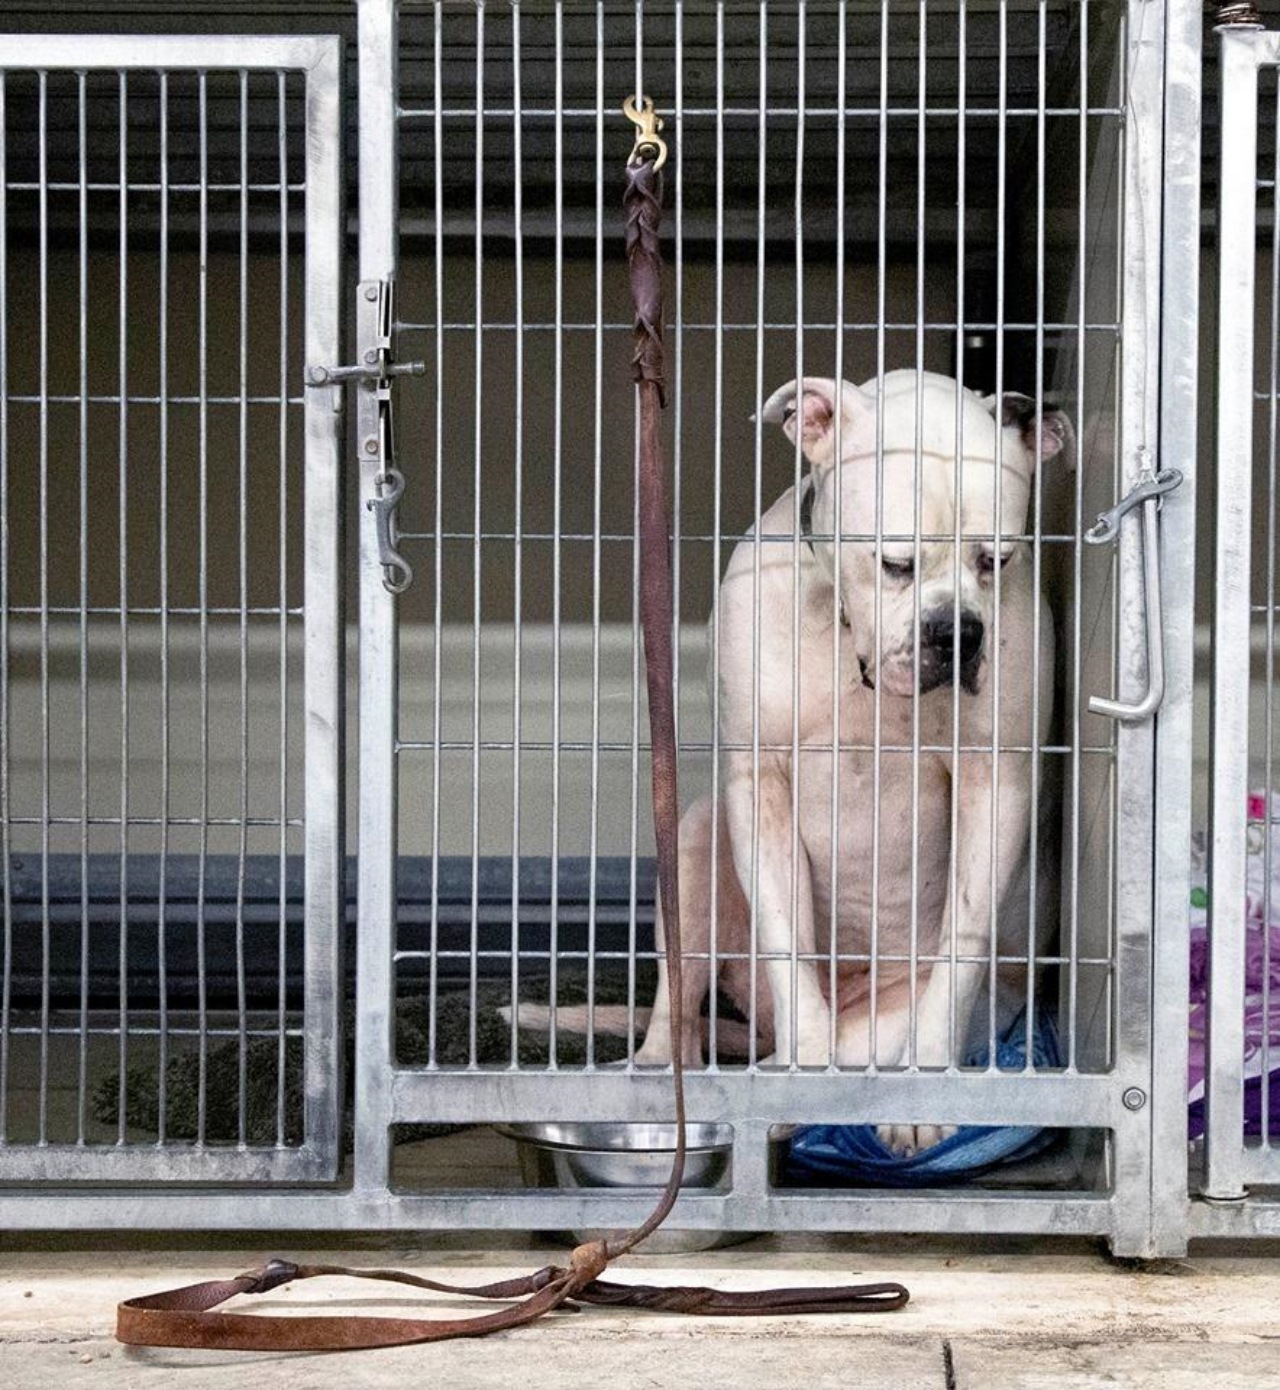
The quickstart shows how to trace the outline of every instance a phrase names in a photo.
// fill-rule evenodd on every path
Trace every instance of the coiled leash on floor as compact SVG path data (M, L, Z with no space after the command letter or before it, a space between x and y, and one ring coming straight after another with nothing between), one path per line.
M668 971L677 1146L668 1183L652 1214L638 1227L614 1241L596 1240L574 1248L567 1267L548 1266L528 1276L477 1286L451 1285L396 1271L295 1264L278 1259L229 1280L211 1281L127 1300L118 1305L116 1339L127 1344L257 1351L316 1351L366 1348L481 1336L530 1323L557 1308L577 1303L704 1315L726 1315L880 1312L901 1308L909 1299L908 1289L897 1283L734 1292L704 1288L618 1284L599 1278L611 1261L630 1251L662 1223L674 1205L683 1177L686 1138L681 1036L681 972L677 861L678 800L672 669L672 603L667 512L659 418L664 403L660 242L661 168L667 156L659 121L647 97L638 109L629 97L623 109L637 127L636 145L627 164L626 243L635 314L634 370L640 406L640 507L641 603L650 715L655 839ZM460 1319L323 1316L285 1317L211 1311L236 1294L264 1294L287 1283L328 1274L393 1282L453 1295L519 1301L492 1313Z

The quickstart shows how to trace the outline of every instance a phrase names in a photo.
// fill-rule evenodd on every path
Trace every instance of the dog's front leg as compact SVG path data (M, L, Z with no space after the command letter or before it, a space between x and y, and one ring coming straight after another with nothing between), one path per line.
M1025 754L999 754L999 779L993 778L992 760L978 755L962 755L959 771L958 821L955 834L955 863L939 927L936 963L932 966L916 1010L914 1030L909 1032L893 1062L926 1068L959 1065L982 984L993 965L995 916L1026 852L1030 810L1030 757ZM895 1151L908 1152L928 1147L954 1132L953 1126L889 1126L881 1126L880 1135Z
M754 950L764 967L775 1010L775 1054L769 1061L783 1065L826 1066L830 1056L830 1016L812 958L793 961L793 954L812 957L816 946L810 865L805 848L792 833L792 800L790 767L774 757L762 757L757 782L749 754L737 753L726 756L725 802L735 868L746 897L755 904ZM798 842L793 864L793 840Z

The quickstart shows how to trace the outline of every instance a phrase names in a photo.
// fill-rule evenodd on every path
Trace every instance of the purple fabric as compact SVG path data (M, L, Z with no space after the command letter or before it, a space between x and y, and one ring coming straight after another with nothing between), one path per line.
M1268 1073L1265 1100L1269 1135L1280 1136L1280 794L1253 792L1248 801L1244 1014L1244 1134L1261 1135L1264 1105L1263 1074ZM1209 905L1205 871L1207 855L1205 837L1200 833L1193 844L1193 887L1191 904L1189 1054L1189 1139L1200 1138L1205 1128L1205 1076L1209 962Z

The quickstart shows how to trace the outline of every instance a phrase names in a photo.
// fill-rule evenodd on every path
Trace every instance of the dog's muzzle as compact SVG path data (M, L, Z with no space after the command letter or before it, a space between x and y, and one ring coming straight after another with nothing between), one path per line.
M982 660L985 632L984 624L978 616L969 612L961 612L959 631L957 635L952 611L944 611L922 619L920 638L920 694L950 683L955 679L958 661L959 683L968 693L976 694Z

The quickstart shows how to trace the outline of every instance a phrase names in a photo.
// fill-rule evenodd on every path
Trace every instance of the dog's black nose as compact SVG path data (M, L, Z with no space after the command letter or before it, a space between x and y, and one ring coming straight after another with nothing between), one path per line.
M944 612L922 620L922 643L936 649L948 658L955 649L955 630L952 613ZM980 618L970 612L962 612L960 620L959 643L959 659L962 666L969 665L981 655L984 637L984 626Z

